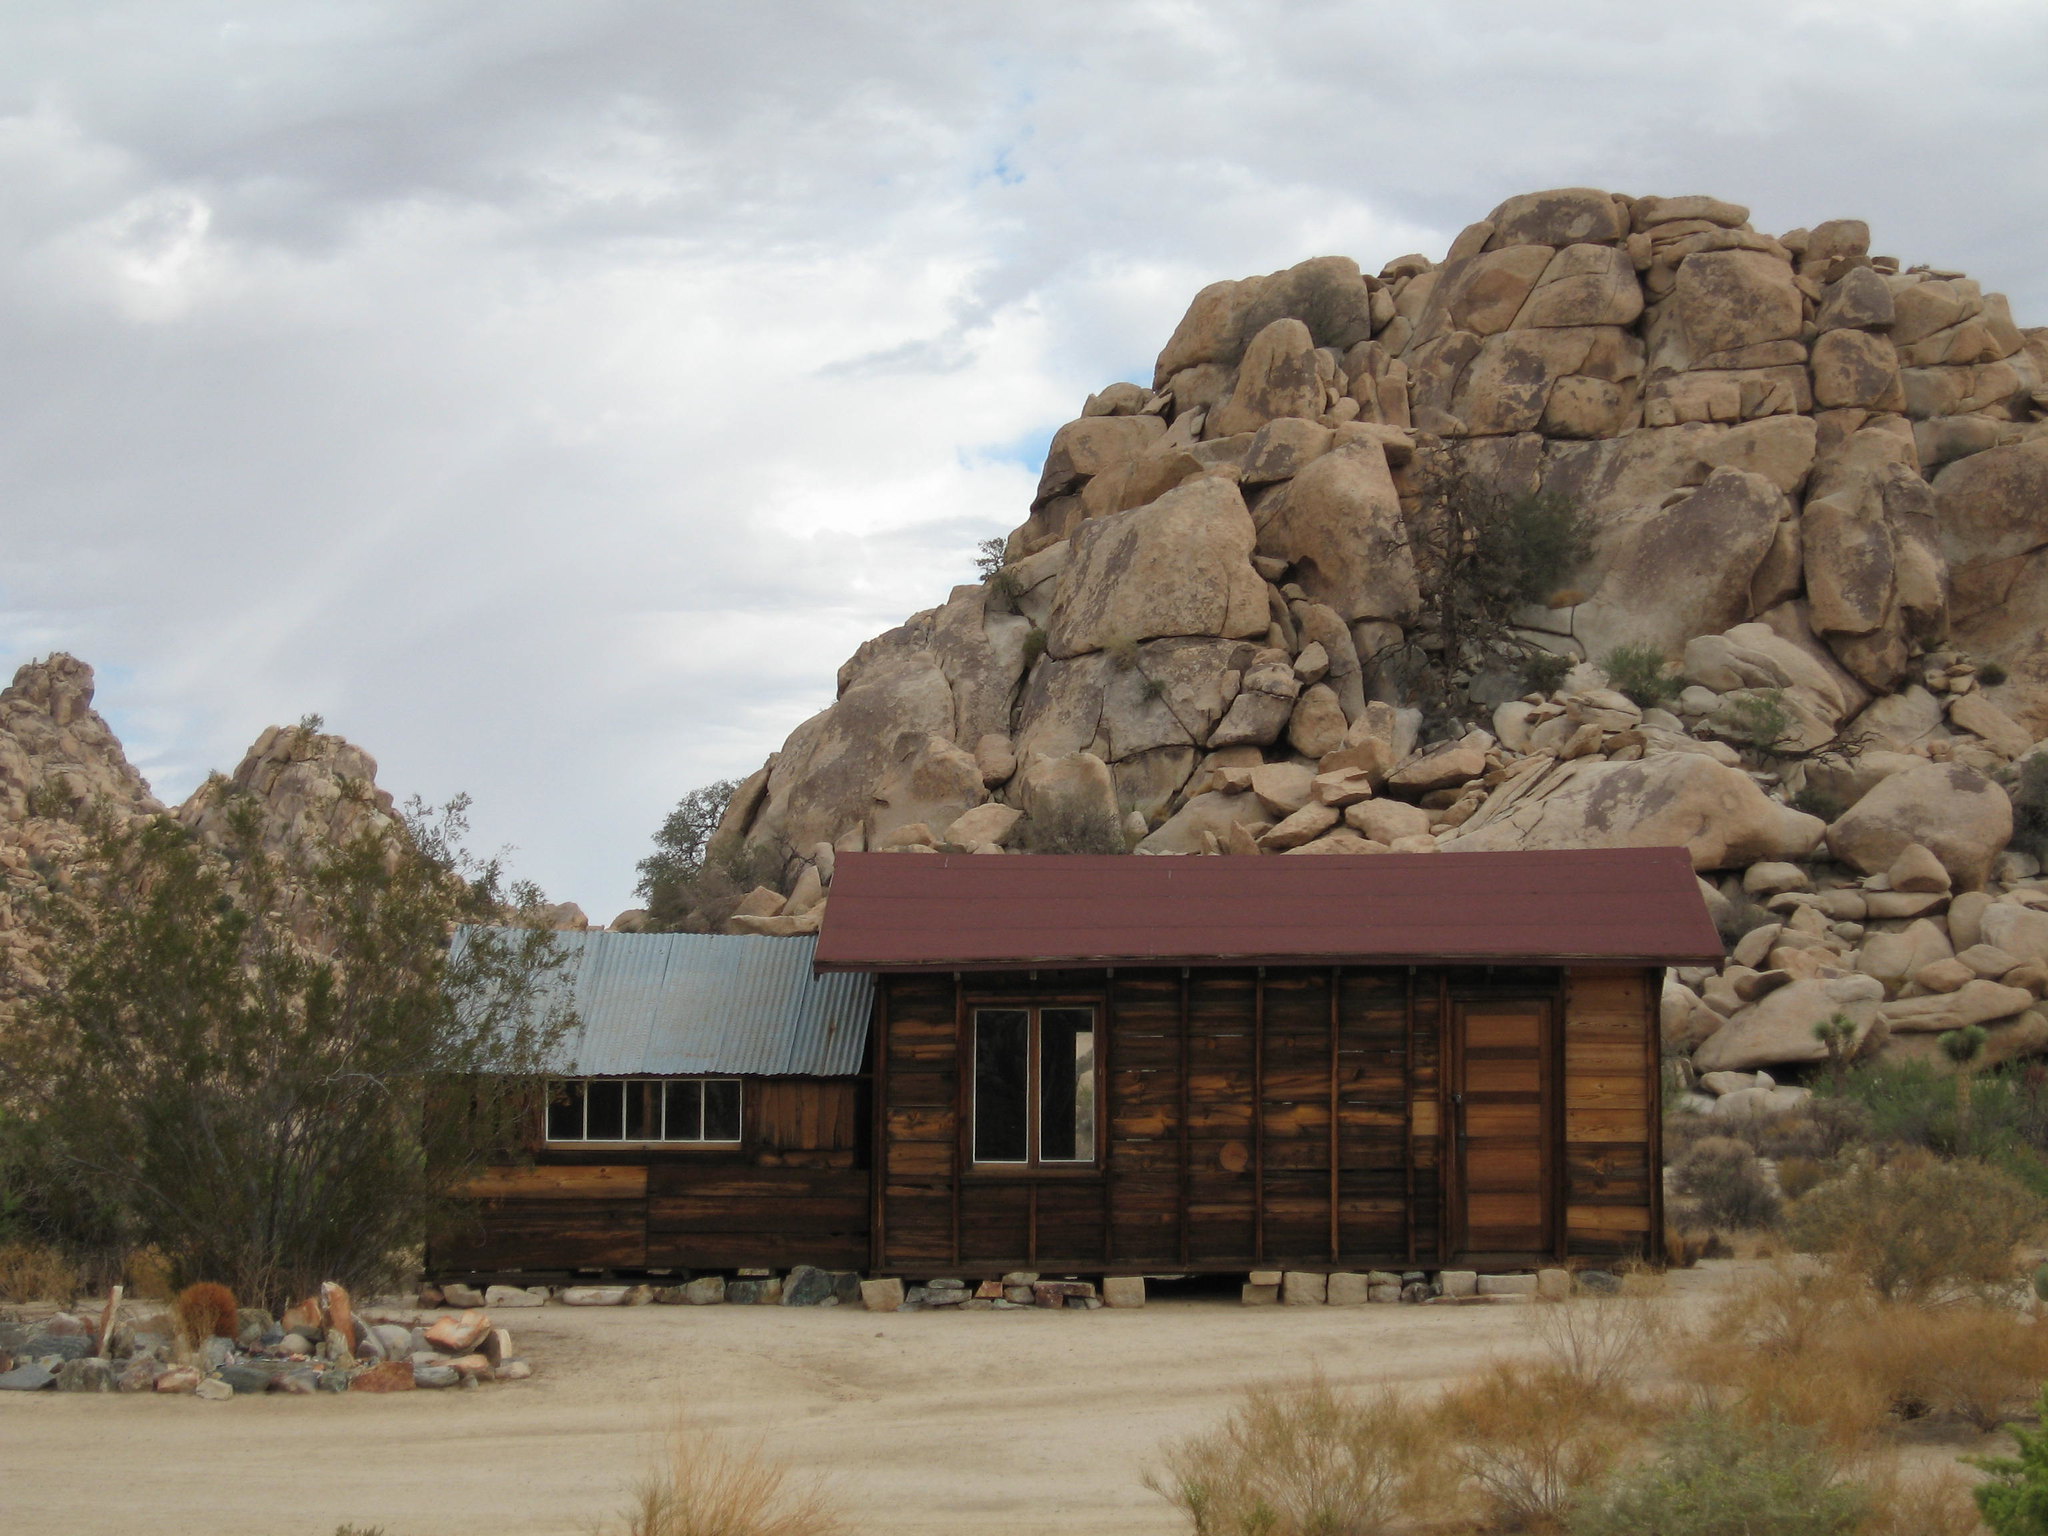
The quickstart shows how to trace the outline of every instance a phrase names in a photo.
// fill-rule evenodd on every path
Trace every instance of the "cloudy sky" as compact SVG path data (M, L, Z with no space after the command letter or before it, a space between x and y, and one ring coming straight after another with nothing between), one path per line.
M1510 192L1573 184L1744 201L1765 230L1863 216L1883 252L1963 269L2012 294L2021 324L2048 321L2041 210L2048 205L2048 9L2035 0L1499 4L1302 0L893 0L264 0L17 0L0 10L0 658L71 650L98 668L101 704L160 794L177 799L270 724L314 712L377 755L394 793L474 794L480 841L601 922L632 901L633 867L668 805L694 784L751 770L795 723L830 700L834 669L855 644L970 579L973 545L1022 518L1046 439L1094 387L1139 378L1200 285L1339 251L1374 269L1404 251L1432 253Z

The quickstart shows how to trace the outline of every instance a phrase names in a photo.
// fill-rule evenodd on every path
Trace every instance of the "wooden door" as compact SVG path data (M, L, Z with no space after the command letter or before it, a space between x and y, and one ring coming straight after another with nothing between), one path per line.
M1555 1021L1550 1003L1533 1001L1459 1004L1450 1097L1455 1146L1452 1174L1452 1250L1465 1255L1548 1255L1556 1247L1556 1204L1553 1192L1555 1097Z

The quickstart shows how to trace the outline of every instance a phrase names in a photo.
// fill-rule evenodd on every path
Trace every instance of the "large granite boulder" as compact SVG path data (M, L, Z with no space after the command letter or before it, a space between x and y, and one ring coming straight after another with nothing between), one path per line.
M1317 458L1290 481L1260 496L1256 513L1258 554L1286 561L1308 599L1331 608L1343 620L1378 619L1405 621L1413 616L1421 598L1400 503L1382 448L1374 442L1356 442Z
M1959 764L1930 763L1883 778L1826 830L1829 849L1836 858L1866 874L1885 873L1909 844L1922 844L1939 859L1959 891L1980 889L1988 878L1993 860L2012 837L2012 805L2004 790L1976 770Z
M1826 1061L1827 1049L1814 1032L1814 1026L1842 1013L1855 1027L1853 1050L1861 1051L1872 1028L1879 1022L1884 987L1876 979L1859 974L1838 977L1797 980L1768 993L1753 1005L1735 1014L1696 1049L1692 1058L1697 1071L1748 1071L1775 1066Z
M1624 763L1584 758L1525 775L1499 791L1442 846L1447 851L1685 846L1698 870L1741 868L1759 861L1804 859L1820 842L1826 827L1819 819L1770 800L1745 773L1697 753L1670 752Z
M1161 636L1249 637L1264 634L1268 617L1267 588L1250 561L1257 535L1236 485L1218 478L1201 478L1167 493L1151 505L1086 522L1072 540L1072 552L1048 621L1047 655L1063 658Z

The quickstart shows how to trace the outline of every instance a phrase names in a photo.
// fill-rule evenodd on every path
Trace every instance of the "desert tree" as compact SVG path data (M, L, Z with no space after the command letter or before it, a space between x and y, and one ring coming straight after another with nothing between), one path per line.
M227 798L222 836L204 840L168 816L99 824L92 858L68 892L50 898L51 984L30 1000L0 1045L0 1089L51 1169L120 1212L127 1240L160 1248L177 1280L225 1280L245 1299L277 1302L330 1279L372 1288L396 1280L425 1239L460 1214L459 1186L515 1146L571 1013L550 980L564 957L537 918L541 894L465 851L465 800L434 809L414 801L400 821L369 817L342 840L265 837L257 805L217 781L210 792Z

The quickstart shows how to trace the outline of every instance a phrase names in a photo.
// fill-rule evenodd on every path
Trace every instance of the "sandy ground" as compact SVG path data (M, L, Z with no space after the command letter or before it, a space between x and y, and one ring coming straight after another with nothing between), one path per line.
M1139 1477L1162 1440L1212 1426L1243 1385L1320 1370L1336 1384L1442 1381L1497 1353L1527 1348L1531 1307L1244 1308L1223 1299L1160 1300L1142 1311L872 1314L846 1308L538 1308L499 1316L539 1373L530 1381L463 1391L241 1398L216 1404L185 1397L0 1394L0 1528L49 1536L124 1531L190 1536L330 1536L343 1521L401 1536L584 1532L616 1512L623 1491L651 1468L663 1432L680 1410L719 1430L762 1439L776 1456L825 1478L870 1531L985 1536L1168 1536L1181 1528ZM1673 1275L1660 1306L1688 1312L1733 1280L1726 1263Z

